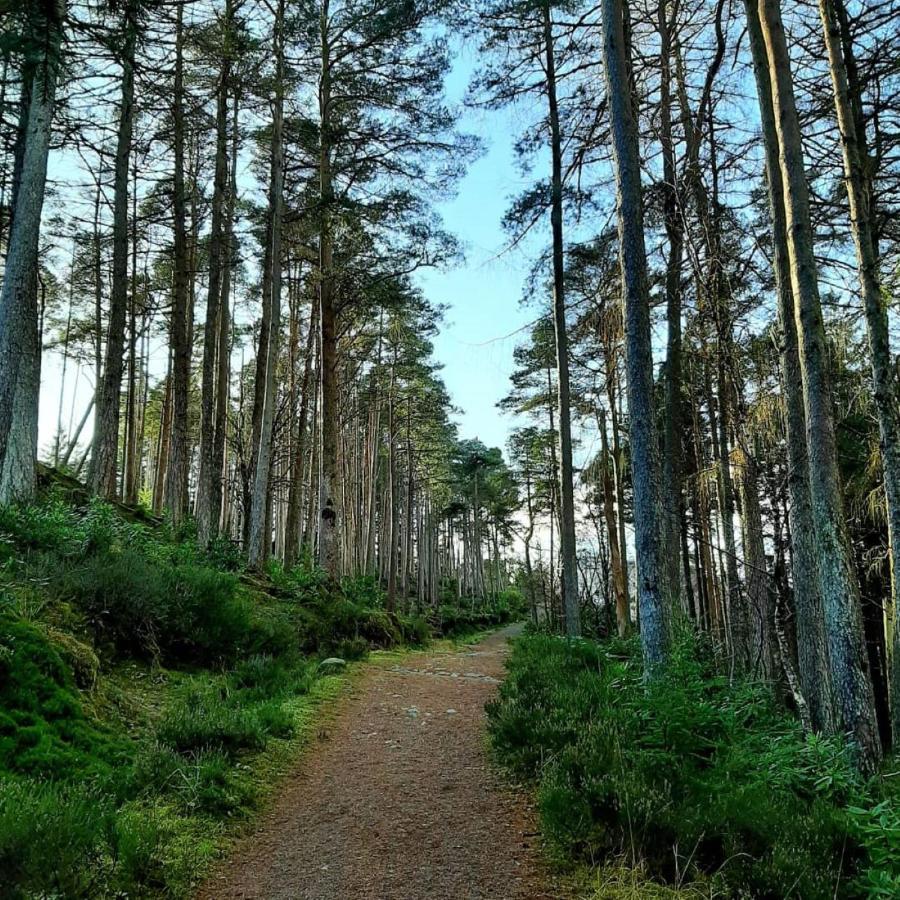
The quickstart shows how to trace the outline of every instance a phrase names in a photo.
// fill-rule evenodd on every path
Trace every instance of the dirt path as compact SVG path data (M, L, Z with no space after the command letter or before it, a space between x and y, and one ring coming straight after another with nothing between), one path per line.
M511 629L505 629L471 647L448 652L413 654L398 664L368 666L317 745L311 748L257 828L208 880L197 899L324 900L557 900L562 894L552 884L540 862L533 815L523 797L505 787L488 766L485 749L483 705L496 691Z

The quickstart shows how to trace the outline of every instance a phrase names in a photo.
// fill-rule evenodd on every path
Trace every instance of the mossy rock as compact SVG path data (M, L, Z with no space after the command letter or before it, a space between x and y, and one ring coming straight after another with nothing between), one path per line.
M126 750L124 743L85 716L71 670L58 651L39 628L27 621L0 616L0 768L48 778L75 778L108 775Z
M78 639L71 634L57 629L51 626L45 626L43 630L48 640L71 670L77 687L87 690L93 690L96 685L100 670L100 662L99 658L91 645Z

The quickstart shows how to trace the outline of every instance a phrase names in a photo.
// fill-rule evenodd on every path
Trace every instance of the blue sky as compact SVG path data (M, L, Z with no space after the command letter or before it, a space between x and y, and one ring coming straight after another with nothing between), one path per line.
M446 227L461 241L467 259L449 271L431 270L420 273L417 280L430 300L449 305L441 332L435 342L436 357L443 365L443 377L455 405L460 411L456 418L463 438L477 437L490 446L504 447L514 420L497 409L495 404L509 391L509 376L513 367L512 351L536 313L533 305L524 308L520 302L534 244L504 253L506 237L500 225L510 199L531 181L520 173L512 149L520 124L514 111L464 110L460 123L461 130L479 134L485 145L485 153L473 163L459 185L456 197L438 206ZM464 52L456 60L446 85L450 101L460 102L474 66L471 54Z

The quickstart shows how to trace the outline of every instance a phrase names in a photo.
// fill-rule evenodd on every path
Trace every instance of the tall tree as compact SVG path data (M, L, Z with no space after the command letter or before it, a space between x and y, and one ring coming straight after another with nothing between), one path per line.
M65 0L44 0L28 12L24 21L26 58L23 68L23 99L16 151L16 169L11 207L12 213L2 286L0 290L0 505L14 499L27 499L34 490L34 466L37 448L38 389L40 378L40 339L38 329L38 258L41 218L45 193L49 147L66 10Z
M818 0L823 27L843 152L844 175L850 214L850 224L856 251L860 286L865 316L880 437L880 451L888 517L889 550L891 558L893 615L895 620L900 606L900 398L897 369L890 347L887 310L881 281L874 222L870 206L872 190L867 135L860 111L861 105L857 80L853 80L853 93L849 74L855 67L849 35L842 34L841 21L847 18L843 0ZM900 697L900 632L895 623L892 680L893 697ZM900 734L900 702L894 702L893 725L896 734Z
M187 207L184 173L186 136L185 117L183 7L179 4L176 10L175 58L172 113L173 129L173 258L172 307L170 325L170 340L172 356L172 378L171 385L172 413L165 487L165 505L174 524L179 524L187 511L187 492L190 457L188 427L188 411L191 358L191 295L189 282L192 277L188 248Z
M257 365L256 394L262 397L262 416L255 456L256 464L253 480L248 549L248 559L251 565L257 565L266 558L271 538L268 513L272 439L277 388L276 371L278 356L281 313L283 189L284 185L284 131L285 47L284 24L285 0L278 0L273 27L273 49L275 57L273 115L271 147L268 220L265 264L271 269L264 275L263 304L268 305L268 315L262 320L268 329L264 342L261 334L260 346L265 350L265 364L259 380L260 369Z
M602 31L614 169L616 179L620 253L623 285L626 359L626 382L630 419L629 431L634 495L634 519L638 606L642 647L647 668L651 672L664 666L667 660L669 637L669 599L666 592L666 570L663 553L663 520L660 507L660 476L655 425L649 291L643 219L643 208L638 134L629 75L630 64L626 46L622 0L602 0Z
M799 118L796 111L791 64L784 32L779 0L759 0L759 17L767 53L784 194L786 228L805 408L812 514L818 549L818 567L834 689L843 726L856 743L861 766L870 771L881 757L881 747L875 719L874 698L863 636L859 585L855 574L843 507L838 468L827 345L820 300Z
M784 192L767 55L756 0L746 0L745 5L749 40L759 101L766 170L767 194L772 230L773 264L780 331L780 348L788 465L789 516L797 623L800 682L814 728L833 732L835 725L830 669L825 637L824 617L816 561L815 535L810 495L805 413L803 403L802 382L787 238Z
M118 491L117 469L122 376L124 369L125 334L128 305L128 191L135 111L135 60L141 10L140 0L126 0L123 6L121 23L115 38L117 49L116 55L122 71L114 171L113 231L112 244L112 282L109 320L102 379L97 388L94 434L88 479L94 492L109 498L116 498Z

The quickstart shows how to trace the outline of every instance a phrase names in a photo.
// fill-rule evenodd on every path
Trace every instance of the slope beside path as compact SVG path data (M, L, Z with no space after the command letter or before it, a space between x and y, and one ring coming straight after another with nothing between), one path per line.
M310 747L252 833L246 837L200 889L198 900L431 900L556 900L563 895L541 863L533 812L524 796L506 787L489 766L486 754L484 703L492 697L503 674L503 661L514 627L498 631L468 648L412 654L393 664L368 665L315 745Z

